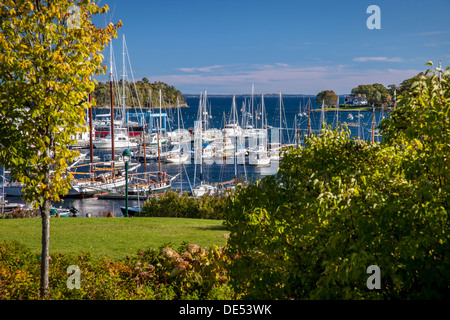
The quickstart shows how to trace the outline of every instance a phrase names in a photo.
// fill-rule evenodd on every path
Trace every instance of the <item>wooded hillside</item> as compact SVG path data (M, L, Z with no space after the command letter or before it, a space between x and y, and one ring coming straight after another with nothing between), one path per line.
M159 107L159 91L161 88L162 98L162 107L176 107L177 103L177 97L181 106L186 108L186 104L181 92L173 86L171 86L163 82L156 82L150 83L148 79L144 77L143 79L135 82L131 82L125 81L125 104L127 108L148 108L150 105L150 101L149 97L151 93L151 106L155 108ZM110 86L109 82L98 82L92 95L97 101L97 107L110 107ZM122 106L123 102L122 98L123 94L123 80L119 80L114 86L114 105L117 107Z

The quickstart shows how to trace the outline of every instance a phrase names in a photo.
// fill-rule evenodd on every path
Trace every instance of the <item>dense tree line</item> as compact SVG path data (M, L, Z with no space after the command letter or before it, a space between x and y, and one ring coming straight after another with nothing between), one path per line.
M180 91L173 86L171 86L163 82L157 81L152 83L145 77L141 80L134 82L125 81L125 103L126 107L140 108L159 107L159 91L161 88L162 98L162 107L176 106L178 97L180 105L184 105L185 101ZM97 107L103 107L110 106L110 82L98 82L91 96L96 99ZM115 107L123 104L123 80L119 80L114 86L114 91L113 89Z
M350 96L356 97L365 96L369 105L382 106L380 105L388 106L393 104L396 97L403 95L411 90L412 84L424 75L423 71L417 75L411 78L405 80L398 85L392 84L386 87L382 84L378 83L370 84L361 84L351 90ZM318 93L316 97L316 103L319 104L323 102L328 106L336 104L337 96L333 90L325 90Z

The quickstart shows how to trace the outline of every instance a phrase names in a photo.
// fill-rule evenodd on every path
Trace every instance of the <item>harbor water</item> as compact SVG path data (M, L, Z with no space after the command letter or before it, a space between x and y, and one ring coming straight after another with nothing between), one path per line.
M289 96L281 98L281 124L283 134L282 139L283 144L296 143L296 131L298 125L300 137L308 131L308 101L311 101L311 131L319 132L323 121L334 128L339 123L347 122L353 125L349 127L352 137L359 137L365 140L370 140L371 136L370 130L372 125L372 111L351 111L341 110L320 112L320 105L316 104L314 97L300 96L293 97ZM269 167L248 166L248 159L245 164L241 162L235 162L234 158L205 160L202 167L202 178L210 183L230 181L237 175L242 180L255 181L265 176L276 174L278 169L279 161L272 161ZM122 216L120 207L125 205L125 200L109 199L102 199L95 197L89 198L66 198L52 204L56 207L77 208L79 217L85 217L88 213L92 216L104 216L107 212L111 212L116 216ZM161 163L161 167L169 176L180 175L172 182L172 190L189 190L200 183L199 177L200 171L199 165L192 160L186 163L180 164ZM210 128L222 129L224 125L224 114L227 124L230 120L233 96L208 97L208 119ZM260 96L255 95L252 103L250 96L236 96L236 103L240 125L242 125L242 112L252 110L251 106L253 103L253 114L247 113L247 124L256 127L261 127L260 113L262 101ZM269 136L271 128L277 131L280 126L280 98L274 95L264 98ZM199 97L186 97L189 108L180 108L181 121L180 127L187 129L194 129L194 123L198 118ZM178 128L177 108L163 110L168 113L167 121L167 130L172 131ZM94 156L98 156L101 162L109 157L112 151L94 149ZM147 172L158 172L159 168L158 160L147 160ZM143 204L144 199L129 200L129 206L139 206ZM376 111L375 116L375 124L388 114ZM9 202L25 203L20 197L6 197ZM94 111L94 120L96 114L109 113L108 109L99 109ZM137 170L141 173L145 171L143 163ZM115 149L116 154L121 154L124 149ZM80 152L89 152L89 149L81 149ZM3 178L0 174L0 181L3 182ZM380 141L378 135L375 140Z

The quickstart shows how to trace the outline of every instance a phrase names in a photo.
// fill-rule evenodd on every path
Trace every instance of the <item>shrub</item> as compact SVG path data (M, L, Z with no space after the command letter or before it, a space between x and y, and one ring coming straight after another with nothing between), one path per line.
M213 245L206 251L195 244L181 246L177 251L168 246L157 249L151 248L138 251L135 255L118 260L113 260L106 258L98 258L87 252L77 255L52 254L50 264L50 292L48 298L61 300L68 299L98 300L143 299L161 300L176 299L232 299L236 297L233 290L228 282L227 266L229 261L224 249ZM39 279L40 271L38 259L32 255L29 249L18 243L0 242L0 299L39 299ZM68 289L67 282L69 275L66 270L71 264L79 267L81 271L80 278L81 282L80 289Z
M283 158L277 177L268 177L245 189L240 189L230 198L226 211L226 225L231 234L228 243L230 254L238 256L231 263L229 271L234 289L249 299L446 299L450 291L450 249L448 217L448 187L442 189L441 182L444 178L425 184L422 178L408 174L409 170L404 169L405 161L410 161L397 146L372 144L349 140L350 131L345 128L332 131L325 127L319 136L312 136L308 141L308 145L297 152L293 149ZM366 270L369 265L379 265L382 275L382 290L369 290L366 285L367 277ZM406 150L410 150L407 141L403 140Z
M194 197L190 197L186 191L180 194L174 191L169 191L159 197L153 197L146 201L142 207L142 211L137 216L154 217L174 217L191 218L214 219L223 219L224 208L226 201L226 195L219 196L215 195L204 195L198 199Z

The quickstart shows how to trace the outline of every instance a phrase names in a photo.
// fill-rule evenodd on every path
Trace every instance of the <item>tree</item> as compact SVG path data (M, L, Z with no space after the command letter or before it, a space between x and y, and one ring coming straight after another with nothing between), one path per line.
M91 75L104 73L106 68L100 64L104 58L101 53L112 37L116 37L116 30L122 23L111 24L102 29L95 26L91 21L93 15L102 14L108 11L108 6L99 7L94 0L76 0L73 5L63 0L5 0L0 3L0 142L0 163L11 170L11 180L23 183L23 198L40 209L42 220L41 291L41 297L45 298L49 289L49 247L50 225L50 202L67 193L70 187L72 176L65 171L69 163L78 153L70 150L66 147L72 143L71 136L83 130L85 110L95 104L87 100L87 95L94 90L94 83L90 79Z
M351 94L354 96L361 95L365 95L369 104L375 103L378 104L384 104L388 103L392 100L392 96L387 88L383 85L379 83L364 85L359 85L355 88L352 89Z
M316 103L318 104L322 103L323 100L325 104L325 105L330 106L337 103L338 96L337 98L337 96L333 90L326 90L318 93L316 97Z
M391 113L391 117L380 124L385 142L395 146L397 151L403 154L405 165L404 169L407 174L407 178L419 181L428 189L430 184L438 188L449 188L450 182L450 170L448 157L450 153L450 122L448 117L450 106L450 72L436 68L420 74L405 82L409 85L399 97L396 109ZM431 61L427 65L433 66ZM450 206L447 201L446 207Z
M139 105L148 107L150 90L152 97L152 107L159 107L159 91L161 88L163 108L169 105L169 103L174 106L178 98L181 104L185 103L181 92L174 87L162 82L156 82L150 83L147 78L143 78L142 81L132 82L125 81L125 95L128 99L125 101L127 106L138 108ZM96 85L96 86L92 95L97 101L99 106L108 105L110 97L109 90L109 85L101 82ZM119 82L119 87L121 88L123 84L122 78Z

